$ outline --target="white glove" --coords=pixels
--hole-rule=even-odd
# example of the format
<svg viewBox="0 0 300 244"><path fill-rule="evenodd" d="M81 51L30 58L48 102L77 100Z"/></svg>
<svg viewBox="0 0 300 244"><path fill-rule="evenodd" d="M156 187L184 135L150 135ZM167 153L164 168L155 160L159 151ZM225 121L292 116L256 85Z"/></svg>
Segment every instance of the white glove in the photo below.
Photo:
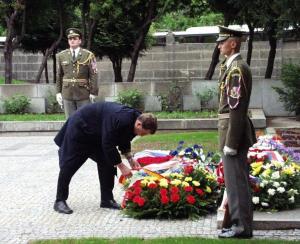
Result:
<svg viewBox="0 0 300 244"><path fill-rule="evenodd" d="M229 148L231 147L224 146L223 151L224 155L229 156L233 156L237 154L237 150L235 149Z"/></svg>
<svg viewBox="0 0 300 244"><path fill-rule="evenodd" d="M96 96L92 94L89 95L89 96L91 103L94 103L96 98Z"/></svg>
<svg viewBox="0 0 300 244"><path fill-rule="evenodd" d="M56 99L59 105L62 106L63 106L63 101L62 94L61 93L57 93L56 95Z"/></svg>

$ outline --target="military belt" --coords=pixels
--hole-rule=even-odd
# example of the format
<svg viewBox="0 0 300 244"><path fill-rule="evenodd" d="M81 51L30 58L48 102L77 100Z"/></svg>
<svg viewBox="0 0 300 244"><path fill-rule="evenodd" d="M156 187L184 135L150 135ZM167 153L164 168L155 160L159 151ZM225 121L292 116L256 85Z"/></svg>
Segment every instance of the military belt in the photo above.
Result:
<svg viewBox="0 0 300 244"><path fill-rule="evenodd" d="M70 82L74 83L78 82L83 83L88 83L87 79L63 79L63 82Z"/></svg>
<svg viewBox="0 0 300 244"><path fill-rule="evenodd" d="M218 114L218 118L221 119L229 119L229 113L225 113L221 114Z"/></svg>

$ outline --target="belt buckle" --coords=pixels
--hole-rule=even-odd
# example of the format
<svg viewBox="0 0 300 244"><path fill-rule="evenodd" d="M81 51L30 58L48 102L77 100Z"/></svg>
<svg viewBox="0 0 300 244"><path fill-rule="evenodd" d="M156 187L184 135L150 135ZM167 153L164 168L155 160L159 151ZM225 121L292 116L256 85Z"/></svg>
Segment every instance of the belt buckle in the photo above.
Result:
<svg viewBox="0 0 300 244"><path fill-rule="evenodd" d="M77 79L73 78L71 80L72 83L75 83L77 81L75 80Z"/></svg>

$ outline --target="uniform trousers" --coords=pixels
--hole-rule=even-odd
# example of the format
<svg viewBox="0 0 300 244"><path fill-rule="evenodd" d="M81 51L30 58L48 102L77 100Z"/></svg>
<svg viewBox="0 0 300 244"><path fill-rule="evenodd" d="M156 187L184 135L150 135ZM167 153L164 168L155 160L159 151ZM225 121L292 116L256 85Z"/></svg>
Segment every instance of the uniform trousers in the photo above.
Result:
<svg viewBox="0 0 300 244"><path fill-rule="evenodd" d="M231 156L222 154L222 157L224 168L225 183L228 199L228 203L230 219L231 223L236 225L243 231L247 233L252 233L253 213L251 191L249 179L249 165L247 159L248 148L247 149L239 150L237 155Z"/></svg>
<svg viewBox="0 0 300 244"><path fill-rule="evenodd" d="M68 100L64 99L63 102L64 106L64 110L66 118L68 118L77 110L81 107L90 103L90 101L89 99L76 101L77 100Z"/></svg>
<svg viewBox="0 0 300 244"><path fill-rule="evenodd" d="M114 177L116 174L116 168L111 165L106 164L100 161L97 155L89 154L91 155L87 155L77 156L67 162L62 164L59 174L58 178L57 189L56 201L67 200L69 195L69 185L71 180L73 176L77 171L85 162L89 157L97 163L98 174L100 186L101 197L101 201L108 201L113 199ZM59 157L60 155L60 149L59 151Z"/></svg>

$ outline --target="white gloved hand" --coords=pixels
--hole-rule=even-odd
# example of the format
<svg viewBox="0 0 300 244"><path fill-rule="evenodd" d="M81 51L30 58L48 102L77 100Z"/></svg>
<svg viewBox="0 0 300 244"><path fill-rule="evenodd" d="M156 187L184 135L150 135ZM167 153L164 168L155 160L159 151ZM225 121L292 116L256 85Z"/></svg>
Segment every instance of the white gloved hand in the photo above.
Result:
<svg viewBox="0 0 300 244"><path fill-rule="evenodd" d="M96 96L92 94L89 95L89 96L91 103L94 103L96 98Z"/></svg>
<svg viewBox="0 0 300 244"><path fill-rule="evenodd" d="M237 154L237 150L235 149L229 148L231 147L224 146L223 151L224 155L229 156L233 156Z"/></svg>
<svg viewBox="0 0 300 244"><path fill-rule="evenodd" d="M63 106L63 101L62 94L61 93L57 93L56 96L56 100L60 106Z"/></svg>

